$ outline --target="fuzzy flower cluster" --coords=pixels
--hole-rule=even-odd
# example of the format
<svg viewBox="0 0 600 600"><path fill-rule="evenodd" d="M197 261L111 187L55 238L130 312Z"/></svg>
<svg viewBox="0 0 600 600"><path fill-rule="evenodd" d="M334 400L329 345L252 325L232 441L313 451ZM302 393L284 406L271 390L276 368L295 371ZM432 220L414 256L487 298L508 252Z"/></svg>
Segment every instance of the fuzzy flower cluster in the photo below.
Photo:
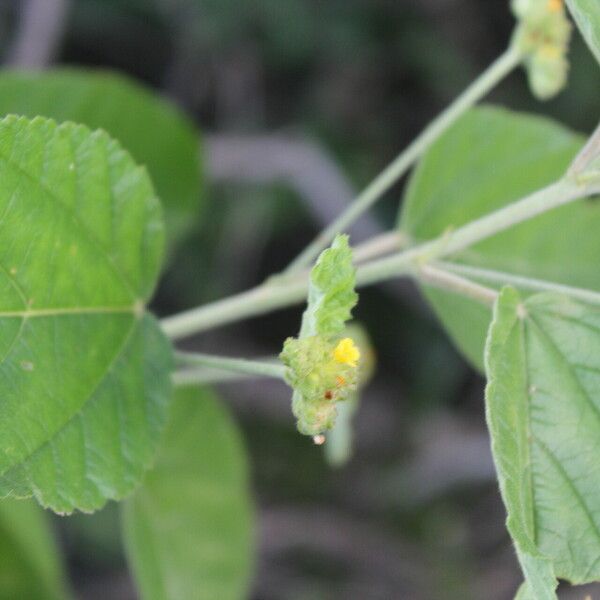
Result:
<svg viewBox="0 0 600 600"><path fill-rule="evenodd" d="M334 341L319 335L302 338L287 338L280 358L288 368L287 381L294 390L292 409L297 421L298 430L303 434L315 436L332 428L336 418L336 404L348 398L349 394L356 389L358 377L359 350L351 338Z"/></svg>
<svg viewBox="0 0 600 600"><path fill-rule="evenodd" d="M514 44L524 57L524 63L532 92L540 99L548 99L557 94L566 84L568 69L567 55L571 32L571 25L567 17L563 0L513 0L512 9L519 22L515 31Z"/></svg>
<svg viewBox="0 0 600 600"><path fill-rule="evenodd" d="M357 301L358 297L355 291L355 269L352 263L352 253L347 235L337 235L330 247L322 252L310 274L307 306L304 312L298 337L286 339L280 358L286 367L286 380L293 390L292 409L297 421L298 430L304 434L313 436L315 440L324 438L323 433L333 427L337 413L335 404L346 399L357 388L360 352L353 339L344 335L347 321L351 318L351 312Z"/></svg>

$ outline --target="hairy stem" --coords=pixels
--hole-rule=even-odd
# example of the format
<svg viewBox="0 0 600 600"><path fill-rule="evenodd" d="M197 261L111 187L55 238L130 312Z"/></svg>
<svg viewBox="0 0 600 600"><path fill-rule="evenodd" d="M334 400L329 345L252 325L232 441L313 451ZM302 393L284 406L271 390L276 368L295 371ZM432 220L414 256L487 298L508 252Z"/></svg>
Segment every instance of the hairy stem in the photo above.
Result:
<svg viewBox="0 0 600 600"><path fill-rule="evenodd" d="M409 237L404 233L398 230L394 230L383 233L372 238L353 248L353 261L355 264L362 263L377 257L399 251L409 245Z"/></svg>
<svg viewBox="0 0 600 600"><path fill-rule="evenodd" d="M357 268L357 286L364 286L403 275L414 275L415 268L431 261L452 255L513 226L554 208L561 206L580 198L595 194L600 192L599 186L580 185L570 180L561 180L522 199L439 237L399 253L372 261ZM275 277L256 288L214 303L187 311L162 320L163 329L170 338L176 339L248 317L260 315L275 309L299 303L306 299L308 277L306 272L297 275L290 279Z"/></svg>
<svg viewBox="0 0 600 600"><path fill-rule="evenodd" d="M260 375L241 373L237 373L230 371L223 371L216 369L210 369L203 367L188 367L175 371L172 376L173 384L177 387L181 387L191 385L200 385L224 383L261 377Z"/></svg>
<svg viewBox="0 0 600 600"><path fill-rule="evenodd" d="M235 373L255 376L275 378L284 380L285 374L285 367L280 364L225 357L200 353L176 352L175 356L176 362L179 366L188 366L201 367L220 370Z"/></svg>
<svg viewBox="0 0 600 600"><path fill-rule="evenodd" d="M510 47L497 59L445 110L424 129L421 134L376 177L350 205L305 248L283 273L294 273L311 264L321 251L329 244L336 234L344 230L369 208L398 181L439 136L465 112L480 100L521 62L522 57L516 49Z"/></svg>
<svg viewBox="0 0 600 600"><path fill-rule="evenodd" d="M405 271L408 264L423 263L454 254L498 233L547 211L569 203L582 197L598 192L598 188L579 185L570 180L563 179L526 197L471 222L453 231L448 232L433 240L392 256L379 259L359 268L357 275L357 281L361 286L392 278Z"/></svg>
<svg viewBox="0 0 600 600"><path fill-rule="evenodd" d="M416 272L417 278L424 283L431 285L438 288L453 292L472 299L491 307L493 306L498 296L498 292L495 290L482 285L433 265L422 265Z"/></svg>
<svg viewBox="0 0 600 600"><path fill-rule="evenodd" d="M520 289L538 292L553 292L563 294L590 304L600 305L600 293L594 291L518 275L448 262L438 262L433 264L446 271L481 281L485 281L502 286L505 285L512 285Z"/></svg>

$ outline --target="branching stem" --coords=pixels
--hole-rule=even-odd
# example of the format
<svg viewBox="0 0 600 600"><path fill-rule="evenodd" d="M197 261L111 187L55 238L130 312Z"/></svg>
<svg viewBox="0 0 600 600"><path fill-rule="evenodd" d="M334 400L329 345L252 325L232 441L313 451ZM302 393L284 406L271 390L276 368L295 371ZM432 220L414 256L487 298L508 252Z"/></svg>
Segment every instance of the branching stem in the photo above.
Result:
<svg viewBox="0 0 600 600"><path fill-rule="evenodd" d="M364 286L403 275L414 275L416 268L432 261L452 255L498 233L547 211L578 199L600 192L598 185L592 186L580 185L571 180L561 180L518 201L430 241L393 255L375 260L357 268L357 286ZM207 305L186 311L162 320L163 329L170 338L176 339L249 317L263 314L276 309L302 302L307 297L307 271L290 278L274 278L253 289Z"/></svg>
<svg viewBox="0 0 600 600"><path fill-rule="evenodd" d="M409 245L409 236L398 230L394 230L383 233L372 238L353 248L353 261L355 264L362 263L377 257L399 251L403 249Z"/></svg>
<svg viewBox="0 0 600 600"><path fill-rule="evenodd" d="M498 292L492 288L486 287L454 273L445 270L437 266L431 265L424 265L416 271L416 275L421 282L426 283L435 287L456 293L491 307L493 306L498 296Z"/></svg>
<svg viewBox="0 0 600 600"><path fill-rule="evenodd" d="M342 232L390 189L431 145L443 133L463 114L480 100L515 68L522 60L520 53L511 46L499 57L451 104L423 130L421 134L376 177L352 203L328 226L322 231L288 267L283 273L287 274L294 273L310 265L322 250L330 243L337 233Z"/></svg>
<svg viewBox="0 0 600 600"><path fill-rule="evenodd" d="M553 292L565 295L575 299L580 300L589 304L600 305L600 293L594 291L518 275L449 262L439 262L434 264L444 270L450 272L473 279L481 281L486 281L500 286L507 285L512 285L517 288L537 292Z"/></svg>
<svg viewBox="0 0 600 600"><path fill-rule="evenodd" d="M428 262L444 257L450 256L511 227L548 211L599 191L597 186L591 187L580 185L568 179L561 180L537 191L524 198L473 221L453 231L448 232L433 240L419 245L400 253L371 262L358 269L356 282L361 286L389 279L407 272L408 265Z"/></svg>

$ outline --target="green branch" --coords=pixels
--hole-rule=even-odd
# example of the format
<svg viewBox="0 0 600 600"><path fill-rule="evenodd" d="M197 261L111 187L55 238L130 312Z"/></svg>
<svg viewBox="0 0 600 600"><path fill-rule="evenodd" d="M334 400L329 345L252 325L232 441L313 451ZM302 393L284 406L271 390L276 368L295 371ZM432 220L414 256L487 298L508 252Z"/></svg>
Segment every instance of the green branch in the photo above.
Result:
<svg viewBox="0 0 600 600"><path fill-rule="evenodd" d="M516 49L510 47L497 59L445 110L425 128L422 132L393 162L389 164L341 214L315 238L283 273L289 274L294 273L310 265L318 255L331 241L339 233L343 231L361 215L365 212L397 182L431 145L437 139L463 114L473 106L514 69L521 63L522 56Z"/></svg>
<svg viewBox="0 0 600 600"><path fill-rule="evenodd" d="M263 377L260 375L239 373L235 373L231 371L224 371L216 369L210 369L203 367L186 367L176 371L172 375L172 380L175 387L182 387L192 385L204 385L230 382Z"/></svg>
<svg viewBox="0 0 600 600"><path fill-rule="evenodd" d="M417 278L423 283L470 298L487 306L492 307L496 301L499 295L496 290L484 286L434 265L424 265L416 271Z"/></svg>
<svg viewBox="0 0 600 600"><path fill-rule="evenodd" d="M275 378L284 380L285 376L285 367L280 364L272 362L264 362L232 358L200 353L176 352L175 359L178 366L191 367L201 367L216 370L234 373L254 376Z"/></svg>
<svg viewBox="0 0 600 600"><path fill-rule="evenodd" d="M483 240L550 210L569 203L580 198L598 193L600 189L598 185L590 186L579 184L568 179L562 179L504 207L471 222L453 231L448 232L433 240L419 245L404 252L374 261L359 268L356 279L360 286L390 279L406 272L410 265L423 263L455 254Z"/></svg>
<svg viewBox="0 0 600 600"><path fill-rule="evenodd" d="M416 269L426 263L452 255L513 226L552 209L600 192L600 185L582 185L570 180L561 180L524 198L430 241L390 256L378 259L358 267L356 276L357 286L361 287L403 275L415 275ZM263 314L275 309L296 304L305 300L308 286L306 273L302 273L290 279L275 277L256 288L214 303L187 311L162 320L163 329L170 338L176 339L249 317Z"/></svg>
<svg viewBox="0 0 600 600"><path fill-rule="evenodd" d="M554 292L566 295L572 298L577 299L589 304L600 305L600 293L591 290L579 288L547 281L513 274L448 262L439 262L434 264L444 270L468 277L476 280L485 281L502 286L507 285L511 285L519 289L537 292Z"/></svg>

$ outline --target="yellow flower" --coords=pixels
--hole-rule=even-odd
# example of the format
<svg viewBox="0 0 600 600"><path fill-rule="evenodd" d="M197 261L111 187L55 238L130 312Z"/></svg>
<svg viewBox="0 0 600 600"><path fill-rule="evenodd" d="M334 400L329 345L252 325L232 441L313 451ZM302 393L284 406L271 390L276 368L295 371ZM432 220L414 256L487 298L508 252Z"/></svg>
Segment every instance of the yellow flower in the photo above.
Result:
<svg viewBox="0 0 600 600"><path fill-rule="evenodd" d="M344 338L339 341L333 352L333 357L335 361L342 364L346 364L355 368L360 357L360 352L351 338Z"/></svg>
<svg viewBox="0 0 600 600"><path fill-rule="evenodd" d="M548 4L547 4L549 12L558 12L562 10L563 6L562 0L548 0Z"/></svg>

